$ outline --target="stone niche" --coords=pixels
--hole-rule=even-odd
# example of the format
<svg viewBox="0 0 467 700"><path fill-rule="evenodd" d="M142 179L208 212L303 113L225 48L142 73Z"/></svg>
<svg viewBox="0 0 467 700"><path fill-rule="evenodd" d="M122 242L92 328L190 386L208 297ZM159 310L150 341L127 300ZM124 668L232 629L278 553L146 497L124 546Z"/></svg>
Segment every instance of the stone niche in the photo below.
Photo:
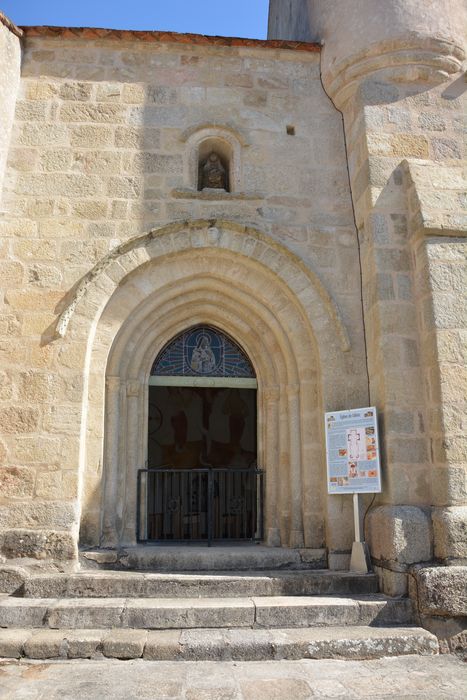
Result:
<svg viewBox="0 0 467 700"><path fill-rule="evenodd" d="M248 145L244 137L234 127L203 124L188 130L182 135L182 140L186 142L185 171L185 186L189 191L198 192L216 190L218 194L223 192L237 194L243 190L242 165L242 149Z"/></svg>

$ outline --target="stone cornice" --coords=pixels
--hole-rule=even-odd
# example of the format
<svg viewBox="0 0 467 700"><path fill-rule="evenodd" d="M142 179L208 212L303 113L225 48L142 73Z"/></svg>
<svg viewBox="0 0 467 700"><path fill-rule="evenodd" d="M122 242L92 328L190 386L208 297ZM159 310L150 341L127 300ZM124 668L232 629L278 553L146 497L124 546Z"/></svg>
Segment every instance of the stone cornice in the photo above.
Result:
<svg viewBox="0 0 467 700"><path fill-rule="evenodd" d="M362 52L358 53L337 64L326 65L326 47L323 56L323 77L327 91L339 107L343 106L361 82L372 76L394 83L407 83L419 81L431 84L438 84L444 82L451 76L462 70L465 53L463 48L448 40L410 34L407 38L375 43Z"/></svg>
<svg viewBox="0 0 467 700"><path fill-rule="evenodd" d="M4 25L8 30L16 36L20 38L23 36L23 31L18 27L5 15L0 11L0 24Z"/></svg>
<svg viewBox="0 0 467 700"><path fill-rule="evenodd" d="M267 49L279 49L315 53L321 51L321 46L315 43L281 40L263 40L233 37L211 36L197 34L155 31L118 30L114 29L95 28L40 26L23 26L22 30L25 38L34 38L38 37L83 40L101 40L138 41L154 43L175 43L189 45L228 47L236 48L245 47Z"/></svg>

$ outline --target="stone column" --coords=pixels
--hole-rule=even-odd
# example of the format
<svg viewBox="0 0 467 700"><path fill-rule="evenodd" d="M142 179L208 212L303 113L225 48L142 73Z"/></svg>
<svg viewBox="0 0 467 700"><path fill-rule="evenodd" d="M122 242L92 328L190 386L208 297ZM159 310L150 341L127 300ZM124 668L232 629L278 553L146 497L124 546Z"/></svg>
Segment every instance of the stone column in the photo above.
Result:
<svg viewBox="0 0 467 700"><path fill-rule="evenodd" d="M120 434L121 430L120 409L120 390L121 382L119 377L109 375L106 379L106 399L105 408L106 418L105 423L106 429L105 442L104 477L103 514L101 545L105 547L114 547L118 544L117 521L118 481L118 468L120 460Z"/></svg>
<svg viewBox="0 0 467 700"><path fill-rule="evenodd" d="M289 473L290 483L290 507L291 511L290 524L290 534L289 543L291 547L304 547L303 527L302 498L302 464L301 443L302 439L301 426L301 416L300 407L299 386L293 386L289 385L287 388L289 431L289 451L290 469Z"/></svg>
<svg viewBox="0 0 467 700"><path fill-rule="evenodd" d="M279 511L278 507L279 491L279 462L278 455L279 451L278 436L279 412L279 389L275 387L266 387L261 391L264 416L261 421L261 426L265 432L263 444L265 463L259 462L259 467L265 469L265 501L264 505L265 533L265 542L270 546L280 546L281 542L279 523Z"/></svg>
<svg viewBox="0 0 467 700"><path fill-rule="evenodd" d="M127 406L126 417L127 426L125 478L123 514L123 532L122 545L136 545L137 488L137 470L143 466L139 464L140 444L140 428L141 416L140 409L143 387L138 380L131 380L126 383Z"/></svg>

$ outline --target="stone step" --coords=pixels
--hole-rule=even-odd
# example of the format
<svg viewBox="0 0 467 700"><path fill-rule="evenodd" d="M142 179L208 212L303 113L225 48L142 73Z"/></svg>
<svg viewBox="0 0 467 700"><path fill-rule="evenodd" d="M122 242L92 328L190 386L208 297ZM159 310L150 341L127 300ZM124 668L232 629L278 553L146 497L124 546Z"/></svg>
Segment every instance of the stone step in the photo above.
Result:
<svg viewBox="0 0 467 700"><path fill-rule="evenodd" d="M377 577L373 574L356 574L348 572L324 571L295 571L221 572L201 574L197 573L164 574L121 572L83 572L76 574L54 574L30 576L14 594L26 597L49 598L63 598L86 597L90 598L129 597L142 598L215 597L278 596L328 595L366 594L378 592Z"/></svg>
<svg viewBox="0 0 467 700"><path fill-rule="evenodd" d="M217 598L70 598L66 599L46 598L24 598L4 596L0 599L0 627L42 627L54 629L95 629L118 628L148 629L239 628L310 627L315 626L411 624L412 618L411 602L407 599L394 599L379 595L341 597L337 596L295 597L277 596L271 597Z"/></svg>
<svg viewBox="0 0 467 700"><path fill-rule="evenodd" d="M308 570L325 569L327 565L326 549L295 549L249 544L250 545L212 546L165 546L147 545L124 548L118 552L114 550L97 550L81 551L80 558L82 568L95 568L163 572L240 571L284 569L299 570Z"/></svg>
<svg viewBox="0 0 467 700"><path fill-rule="evenodd" d="M103 630L97 629L38 630L18 629L0 629L0 657L41 659L64 658L102 658L132 659L165 660L170 661L195 660L224 661L229 660L250 661L316 659L374 659L383 657L414 654L433 655L438 654L438 642L435 636L419 627L346 627L265 630L255 629L203 629L152 631L128 629Z"/></svg>

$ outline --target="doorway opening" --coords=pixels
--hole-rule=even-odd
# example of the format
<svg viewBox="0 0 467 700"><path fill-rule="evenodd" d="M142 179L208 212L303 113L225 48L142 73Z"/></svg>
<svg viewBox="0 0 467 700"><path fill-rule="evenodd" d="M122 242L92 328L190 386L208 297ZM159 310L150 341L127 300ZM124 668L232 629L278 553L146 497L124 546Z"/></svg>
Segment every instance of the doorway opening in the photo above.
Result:
<svg viewBox="0 0 467 700"><path fill-rule="evenodd" d="M170 342L159 354L154 363L150 377L148 416L148 467L139 472L138 487L139 493L138 502L144 505L144 515L139 514L140 541L165 542L206 542L262 539L262 508L263 474L257 464L257 382L252 364L238 344L219 330L206 326L198 326L183 333Z"/></svg>

